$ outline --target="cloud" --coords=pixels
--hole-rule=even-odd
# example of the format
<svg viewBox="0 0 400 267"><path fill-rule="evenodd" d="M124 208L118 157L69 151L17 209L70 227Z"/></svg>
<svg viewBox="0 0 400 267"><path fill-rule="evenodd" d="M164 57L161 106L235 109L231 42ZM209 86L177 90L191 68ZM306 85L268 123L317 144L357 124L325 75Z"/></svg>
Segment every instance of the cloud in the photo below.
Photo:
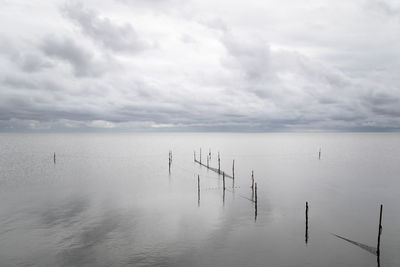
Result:
<svg viewBox="0 0 400 267"><path fill-rule="evenodd" d="M95 43L100 42L105 47L117 52L138 52L150 48L152 45L139 37L139 36L131 24L127 23L120 25L115 23L110 19L106 17L100 17L95 10L83 7L83 4L75 2L67 2L62 9L64 15L78 26L84 34L92 38Z"/></svg>
<svg viewBox="0 0 400 267"><path fill-rule="evenodd" d="M398 73L400 54L398 48L400 25L394 15L397 7L394 2L384 1L391 12L382 11L382 7L372 5L383 1L315 2L305 5L289 0L278 3L233 2L229 1L191 0L184 3L179 0L123 1L104 0L100 1L88 0L83 3L68 1L61 7L45 1L28 15L31 5L9 2L5 7L0 22L4 30L0 35L0 131L185 131L235 131L384 130L398 130L400 126L400 80Z"/></svg>
<svg viewBox="0 0 400 267"><path fill-rule="evenodd" d="M45 38L42 43L41 46L42 51L48 56L57 59L61 60L68 63L73 67L74 73L77 77L86 76L98 76L102 74L105 70L104 63L99 61L100 60L95 59L94 54L87 50L83 47L78 45L75 41L67 37L63 38L55 37L57 36L50 35Z"/></svg>

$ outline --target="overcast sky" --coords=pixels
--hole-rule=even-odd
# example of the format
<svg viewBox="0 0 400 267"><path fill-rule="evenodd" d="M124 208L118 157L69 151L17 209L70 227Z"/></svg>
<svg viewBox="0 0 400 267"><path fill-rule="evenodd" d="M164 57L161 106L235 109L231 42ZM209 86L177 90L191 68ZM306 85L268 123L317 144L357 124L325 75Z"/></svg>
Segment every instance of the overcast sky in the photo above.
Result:
<svg viewBox="0 0 400 267"><path fill-rule="evenodd" d="M400 129L400 0L356 0L348 1L326 0L245 0L132 0L40 1L0 0L0 131L163 131L167 130L194 131L391 131Z"/></svg>

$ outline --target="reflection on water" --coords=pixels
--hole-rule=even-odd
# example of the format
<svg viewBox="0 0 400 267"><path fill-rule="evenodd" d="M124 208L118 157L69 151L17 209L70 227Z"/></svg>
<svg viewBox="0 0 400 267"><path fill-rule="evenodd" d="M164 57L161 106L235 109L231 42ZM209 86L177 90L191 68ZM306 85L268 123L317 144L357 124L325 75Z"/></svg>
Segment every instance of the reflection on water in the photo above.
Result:
<svg viewBox="0 0 400 267"><path fill-rule="evenodd" d="M396 161L400 155L399 135L395 134L134 134L98 134L11 135L2 134L0 140L0 266L283 266L380 266L400 266L400 234L399 196L396 190L400 184L398 177L400 168ZM381 257L375 258L376 249L365 245L376 242L376 205L385 202L385 234L381 240ZM192 161L193 147L212 148L207 156L210 170ZM217 175L219 162L221 171L234 170L235 179L225 185L222 175ZM254 190L249 172L255 169L258 192ZM173 149L173 164L166 164L168 152ZM309 242L309 227L312 219L312 242ZM319 159L319 146L324 148L324 156ZM309 218L308 203L312 203L312 217ZM343 236L332 236L331 232L343 233ZM305 227L304 231L304 205L306 201ZM234 177L226 173L225 178Z"/></svg>

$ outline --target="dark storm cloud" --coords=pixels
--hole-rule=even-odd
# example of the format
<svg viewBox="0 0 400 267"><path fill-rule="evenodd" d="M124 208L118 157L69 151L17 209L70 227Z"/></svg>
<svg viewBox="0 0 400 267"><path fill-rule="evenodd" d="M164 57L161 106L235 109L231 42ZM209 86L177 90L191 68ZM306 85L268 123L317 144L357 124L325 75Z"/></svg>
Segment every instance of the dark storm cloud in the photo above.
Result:
<svg viewBox="0 0 400 267"><path fill-rule="evenodd" d="M113 23L112 20L106 17L100 17L95 10L85 8L81 3L68 2L63 6L62 10L66 17L76 24L82 31L86 35L92 38L95 43L99 42L107 48L116 51L126 51L135 52L144 50L152 46L151 44L141 39L131 24L127 23L120 25Z"/></svg>

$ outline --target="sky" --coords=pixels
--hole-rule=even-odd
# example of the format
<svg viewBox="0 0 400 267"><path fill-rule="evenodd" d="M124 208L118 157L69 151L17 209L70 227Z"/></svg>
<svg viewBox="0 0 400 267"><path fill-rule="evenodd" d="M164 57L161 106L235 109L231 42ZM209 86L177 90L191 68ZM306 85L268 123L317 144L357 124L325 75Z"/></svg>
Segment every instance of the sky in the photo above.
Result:
<svg viewBox="0 0 400 267"><path fill-rule="evenodd" d="M176 131L400 131L400 0L357 0L347 1L325 0L117 0L56 1L0 0L0 132Z"/></svg>

